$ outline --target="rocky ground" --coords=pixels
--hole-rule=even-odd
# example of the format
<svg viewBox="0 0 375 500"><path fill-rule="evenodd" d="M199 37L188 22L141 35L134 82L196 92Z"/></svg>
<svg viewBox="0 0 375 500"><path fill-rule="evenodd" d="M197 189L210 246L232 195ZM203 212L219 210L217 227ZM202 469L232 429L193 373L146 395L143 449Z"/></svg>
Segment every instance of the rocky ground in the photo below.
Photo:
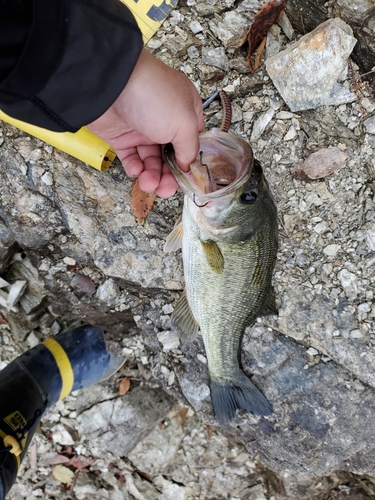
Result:
<svg viewBox="0 0 375 500"><path fill-rule="evenodd" d="M168 200L159 200L143 226L138 225L130 211L131 184L117 163L103 175L4 123L0 128L0 187L3 246L11 249L13 264L1 262L3 279L10 283L23 278L30 286L13 310L1 303L1 367L39 340L85 320L104 326L111 348L124 355L127 361L119 374L97 386L72 394L46 413L8 498L135 499L239 499L253 500L375 498L374 426L375 398L374 354L375 334L374 270L375 262L375 127L373 121L375 106L374 92L353 61L340 79L347 101L291 113L263 65L254 75L249 74L241 38L262 2L221 0L202 3L191 0L180 3L147 47L168 64L184 72L194 83L205 100L216 90L224 88L233 102L232 132L249 140L256 157L262 164L278 205L280 244L274 282L279 310L279 317L263 318L245 334L243 363L273 403L276 416L267 420L241 415L227 430L216 427L210 406L204 352L199 338L192 346L181 344L170 329L170 315L183 284L180 255L163 255L163 242L183 208L181 193ZM346 155L341 167L324 178L313 179L294 173L296 164L318 150L335 147L333 163ZM293 42L279 25L274 27L266 46L266 57L274 55ZM205 112L207 129L221 123L221 103L214 101ZM119 397L120 380L130 379L130 391ZM5 246L7 225L12 231ZM10 289L3 287L3 301Z"/></svg>

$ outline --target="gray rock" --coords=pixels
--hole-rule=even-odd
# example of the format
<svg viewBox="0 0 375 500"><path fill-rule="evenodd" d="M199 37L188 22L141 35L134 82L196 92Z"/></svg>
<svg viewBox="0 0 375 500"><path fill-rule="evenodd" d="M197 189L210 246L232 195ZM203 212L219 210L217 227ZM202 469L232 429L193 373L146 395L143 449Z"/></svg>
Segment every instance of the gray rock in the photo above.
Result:
<svg viewBox="0 0 375 500"><path fill-rule="evenodd" d="M304 34L314 29L321 23L330 17L339 17L351 26L358 41L353 51L353 58L360 67L362 73L368 73L365 78L374 81L375 73L369 73L374 66L375 54L375 34L372 28L374 16L374 4L373 0L338 0L332 3L321 0L301 0L298 2L287 2L286 8L286 12L293 25L300 33Z"/></svg>
<svg viewBox="0 0 375 500"><path fill-rule="evenodd" d="M126 456L140 440L150 433L157 423L165 417L173 404L173 400L160 389L152 389L146 386L138 386L122 397L108 400L96 404L81 412L77 419L77 429L81 436L85 435L95 442L97 452L105 456L108 451L118 456Z"/></svg>
<svg viewBox="0 0 375 500"><path fill-rule="evenodd" d="M366 132L371 134L375 134L375 116L373 116L364 121L364 125L366 129Z"/></svg>
<svg viewBox="0 0 375 500"><path fill-rule="evenodd" d="M228 57L226 56L224 48L220 47L216 48L205 48L205 46L202 50L202 62L208 65L214 66L224 70L228 70L229 65L228 61Z"/></svg>
<svg viewBox="0 0 375 500"><path fill-rule="evenodd" d="M371 251L375 251L375 226L374 224L373 228L367 230L366 235L366 241L368 246Z"/></svg>
<svg viewBox="0 0 375 500"><path fill-rule="evenodd" d="M11 281L15 280L21 283L22 293L19 298L19 303L23 309L28 315L42 308L46 305L46 299L47 293L44 287L44 284L42 280L39 276L38 270L33 266L29 259L26 258L22 260L15 260L11 265L7 271L7 279ZM22 283L28 283L25 288Z"/></svg>
<svg viewBox="0 0 375 500"><path fill-rule="evenodd" d="M98 287L96 294L99 299L109 305L112 305L117 297L119 293L119 289L115 282L111 279L108 279Z"/></svg>
<svg viewBox="0 0 375 500"><path fill-rule="evenodd" d="M328 20L285 50L266 60L267 72L284 100L292 111L297 111L315 108L324 105L340 104L355 101L355 95L349 91L341 84L336 82L347 65L347 60L356 42L350 27L339 18Z"/></svg>
<svg viewBox="0 0 375 500"><path fill-rule="evenodd" d="M0 220L0 274L2 274L10 262L18 247L18 245L7 226Z"/></svg>
<svg viewBox="0 0 375 500"><path fill-rule="evenodd" d="M286 337L266 328L256 327L245 336L242 360L245 371L253 374L253 380L264 392L273 405L274 414L266 418L237 414L237 418L226 430L244 443L249 454L254 456L259 452L262 463L276 472L289 471L309 472L313 469L315 474L327 475L334 470L351 470L357 474L367 470L370 475L375 473L374 443L375 429L367 424L375 415L375 391L372 387L360 391L355 388L354 379L345 369L329 362L320 362L307 367L308 357L304 348ZM191 404L205 420L214 425L209 398L197 400L195 391L199 391L202 378L200 364L195 360L200 349L195 345L189 345L182 348L187 359L188 371L177 367L177 376L179 383L183 382L185 374L189 373L190 392L183 393Z"/></svg>
<svg viewBox="0 0 375 500"><path fill-rule="evenodd" d="M204 29L203 27L198 21L194 20L189 23L189 27L194 34L196 34L203 31Z"/></svg>
<svg viewBox="0 0 375 500"><path fill-rule="evenodd" d="M343 269L338 273L338 277L345 292L346 296L350 299L354 299L357 297L358 293L357 280L357 276L353 273L349 272L347 269Z"/></svg>
<svg viewBox="0 0 375 500"><path fill-rule="evenodd" d="M176 405L164 421L164 425L157 426L154 431L135 447L129 455L129 458L135 466L147 471L157 484L162 487L162 494L156 498L166 498L166 486L171 486L160 481L161 476L168 479L181 487L180 493L184 493L183 499L195 498L206 499L237 498L244 500L251 498L249 490L256 482L255 476L252 469L251 458L242 448L238 448L232 441L217 433L215 429L210 430L211 435L205 431L204 427L192 410L180 405ZM194 483L198 483L198 487L191 488ZM258 489L258 499L262 498ZM223 490L227 496L223 496Z"/></svg>
<svg viewBox="0 0 375 500"><path fill-rule="evenodd" d="M242 46L246 39L250 23L249 19L243 15L234 11L229 11L224 13L222 19L215 17L209 22L209 27L215 35L223 44L227 48L238 48Z"/></svg>
<svg viewBox="0 0 375 500"><path fill-rule="evenodd" d="M253 142L257 140L265 130L272 119L274 115L275 111L271 108L265 112L263 113L254 121L250 141Z"/></svg>
<svg viewBox="0 0 375 500"><path fill-rule="evenodd" d="M11 285L9 289L9 293L7 301L10 306L14 306L20 299L24 292L27 285L27 281L21 280L17 280Z"/></svg>
<svg viewBox="0 0 375 500"><path fill-rule="evenodd" d="M158 341L159 340L163 346L163 349L167 351L173 349L175 349L179 347L179 339L175 332L171 331L163 331L157 334Z"/></svg>
<svg viewBox="0 0 375 500"><path fill-rule="evenodd" d="M126 179L122 167L113 167L106 173L95 173L92 168L84 165L74 166L70 163L64 168L50 166L53 175L55 192L41 194L44 182L36 183L30 181L37 166L29 164L29 176L21 175L21 166L25 164L20 156L11 150L0 148L0 161L2 165L0 173L0 215L11 229L15 239L26 248L41 248L52 241L63 232L69 235L65 245L66 253L80 263L92 262L108 276L117 277L124 277L129 281L145 287L180 289L182 280L181 266L175 254L167 255L163 252L163 242L173 226L172 221L169 226L164 216L154 210L143 226L138 225L130 210L131 196L131 181ZM154 245L150 247L147 236L153 233ZM94 210L95 217L87 216L87 210ZM106 217L111 212L112 218Z"/></svg>
<svg viewBox="0 0 375 500"><path fill-rule="evenodd" d="M8 227L12 228L12 235L21 245L30 248L39 248L49 243L56 233L60 233L64 227L63 218L56 206L52 196L48 197L43 192L43 187L40 192L32 179L32 175L24 175L25 170L28 171L28 167L20 155L13 151L8 152L6 148L0 148L0 155L0 189L0 215ZM39 167L34 165L30 170Z"/></svg>

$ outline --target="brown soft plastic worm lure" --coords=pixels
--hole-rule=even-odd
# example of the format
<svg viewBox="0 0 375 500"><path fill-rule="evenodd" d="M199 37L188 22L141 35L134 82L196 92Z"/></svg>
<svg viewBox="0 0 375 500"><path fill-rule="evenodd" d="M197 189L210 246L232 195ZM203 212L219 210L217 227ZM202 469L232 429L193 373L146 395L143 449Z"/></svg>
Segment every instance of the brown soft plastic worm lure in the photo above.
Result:
<svg viewBox="0 0 375 500"><path fill-rule="evenodd" d="M232 114L232 109L231 102L227 94L224 90L221 90L216 92L209 98L203 103L203 109L209 106L213 100L215 100L218 95L220 97L223 109L223 115L220 127L221 131L228 132L231 124Z"/></svg>
<svg viewBox="0 0 375 500"><path fill-rule="evenodd" d="M223 116L222 121L219 129L225 132L228 132L229 129L231 124L232 114L232 109L231 102L228 96L224 90L220 90L219 93L223 109Z"/></svg>

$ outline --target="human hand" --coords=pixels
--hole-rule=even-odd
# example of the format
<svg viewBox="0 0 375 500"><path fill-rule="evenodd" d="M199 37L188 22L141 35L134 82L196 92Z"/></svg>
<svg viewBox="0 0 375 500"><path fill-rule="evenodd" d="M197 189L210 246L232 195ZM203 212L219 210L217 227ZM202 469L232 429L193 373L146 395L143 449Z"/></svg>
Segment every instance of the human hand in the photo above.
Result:
<svg viewBox="0 0 375 500"><path fill-rule="evenodd" d="M112 106L100 117L87 126L90 130L105 140L114 148L128 175L132 177L139 177L139 187L146 192L153 192L162 197L169 197L177 190L177 184L163 158L162 150L164 144L171 142L174 148L177 162L182 170L188 171L190 163L195 160L199 149L199 132L204 130L202 104L200 97L193 84L187 77L158 60L145 49L143 49L127 85Z"/></svg>

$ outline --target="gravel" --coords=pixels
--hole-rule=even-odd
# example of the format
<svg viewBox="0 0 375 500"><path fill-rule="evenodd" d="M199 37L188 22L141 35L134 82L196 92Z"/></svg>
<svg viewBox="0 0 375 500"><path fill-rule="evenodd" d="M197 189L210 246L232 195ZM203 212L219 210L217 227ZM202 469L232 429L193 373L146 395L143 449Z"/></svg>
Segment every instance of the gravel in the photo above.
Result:
<svg viewBox="0 0 375 500"><path fill-rule="evenodd" d="M255 0L245 0L238 4L231 0L214 0L206 3L188 0L176 9L148 45L149 49L165 62L186 74L194 83L204 101L218 89L225 88L230 95L235 113L230 131L250 141L256 157L262 164L278 205L280 228L280 245L274 283L280 308L279 319L255 326L263 331L271 326L291 337L306 347L306 368L333 360L353 373L352 387L359 392L375 385L371 352L375 343L374 267L375 263L375 158L374 94L369 85L354 71L341 84L359 97L354 102L292 113L270 80L264 65L251 77L244 63L246 55L235 35L242 36L243 27L249 23L262 2ZM157 390L153 369L155 363L142 336L135 334L114 345L126 358L126 364L114 378L85 393L74 393L48 411L34 439L36 460L30 452L22 464L18 479L8 498L111 499L170 499L179 500L232 499L301 499L346 498L356 492L356 498L375 498L373 479L337 471L324 478L308 473L283 475L282 482L261 464L258 456L253 456L234 440L200 421L192 409L167 399L161 413L145 423L124 457L107 427L112 415L116 416L117 432L128 433L128 425L120 419L122 406L128 408L127 395L116 400L119 377L131 377L133 394L139 392L149 399ZM41 191L47 195L54 180L47 163L52 160L60 162L62 171L67 160L42 143L3 125L0 129L0 146L4 140L12 144L26 162L40 163L37 182ZM9 326L1 324L1 367L43 338L66 326L49 312L47 324L33 323L32 329L10 322ZM344 167L325 178L306 182L290 175L295 164L317 150L333 146L349 155ZM81 457L92 457L94 462L85 472L71 466L76 475L74 485L64 485L52 475L55 465L48 465L48 460L68 451ZM96 298L117 311L128 310L129 300L112 279L101 280L101 276L87 266L84 271L98 284ZM176 335L167 328L172 306L161 301L162 316L157 319L164 325L156 335L163 350L180 360L184 359ZM198 404L209 401L208 385L193 387L187 383L179 389ZM39 268L55 280L67 265L74 265L75 259L68 257L60 267L44 256ZM214 101L205 112L206 127L218 126L221 118L221 107ZM274 46L265 50L284 49L291 43L280 28L272 33ZM177 383L172 366L161 365L159 374L173 390ZM324 334L314 336L315 319L324 318L328 308L331 314ZM174 210L180 203L174 200L159 202L158 211ZM288 317L298 317L300 322L291 332ZM314 317L308 315L310 304L314 304ZM199 363L204 367L205 357L200 353ZM172 282L170 289L178 289L180 284ZM147 231L143 228L134 228L134 233ZM5 317L6 310L1 305L0 313ZM142 321L142 317L134 317L135 323ZM129 249L136 243L127 240ZM350 338L350 353L345 348ZM105 428L106 438L98 431Z"/></svg>

